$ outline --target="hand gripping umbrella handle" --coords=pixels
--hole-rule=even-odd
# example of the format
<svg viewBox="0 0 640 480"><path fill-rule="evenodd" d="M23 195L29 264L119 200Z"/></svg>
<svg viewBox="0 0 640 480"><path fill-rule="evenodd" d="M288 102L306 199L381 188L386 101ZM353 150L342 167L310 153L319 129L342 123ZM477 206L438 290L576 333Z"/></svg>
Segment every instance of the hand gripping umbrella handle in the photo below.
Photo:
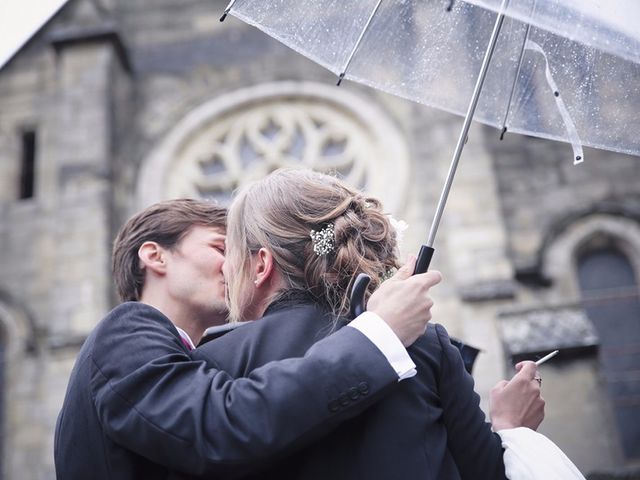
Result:
<svg viewBox="0 0 640 480"><path fill-rule="evenodd" d="M371 280L370 276L361 272L355 279L351 290L350 299L350 312L351 318L355 318L364 312L365 308L365 292ZM434 252L434 248L424 245L422 245L417 258L414 270L413 275L424 273L428 270Z"/></svg>

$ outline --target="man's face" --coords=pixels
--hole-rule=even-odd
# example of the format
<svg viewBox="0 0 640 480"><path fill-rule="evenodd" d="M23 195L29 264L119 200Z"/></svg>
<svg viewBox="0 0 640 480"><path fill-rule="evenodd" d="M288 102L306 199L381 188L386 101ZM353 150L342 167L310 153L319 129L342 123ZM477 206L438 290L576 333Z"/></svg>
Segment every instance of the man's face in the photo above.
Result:
<svg viewBox="0 0 640 480"><path fill-rule="evenodd" d="M168 263L167 276L169 283L169 293L174 301L180 302L183 307L193 311L194 315L200 315L204 318L212 318L212 322L219 323L218 317L222 315L226 316L227 309L225 299L225 284L222 269L225 259L225 235L221 229L203 226L194 226L189 231L172 251L167 252Z"/></svg>

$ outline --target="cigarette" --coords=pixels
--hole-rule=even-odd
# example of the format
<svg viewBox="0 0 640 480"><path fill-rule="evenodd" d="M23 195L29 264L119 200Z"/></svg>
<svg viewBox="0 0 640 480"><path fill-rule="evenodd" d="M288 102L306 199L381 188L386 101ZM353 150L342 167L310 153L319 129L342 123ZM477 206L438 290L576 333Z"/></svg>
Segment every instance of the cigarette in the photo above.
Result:
<svg viewBox="0 0 640 480"><path fill-rule="evenodd" d="M552 358L559 353L559 350L556 350L552 352L543 357L535 362L536 365L538 366L544 363Z"/></svg>

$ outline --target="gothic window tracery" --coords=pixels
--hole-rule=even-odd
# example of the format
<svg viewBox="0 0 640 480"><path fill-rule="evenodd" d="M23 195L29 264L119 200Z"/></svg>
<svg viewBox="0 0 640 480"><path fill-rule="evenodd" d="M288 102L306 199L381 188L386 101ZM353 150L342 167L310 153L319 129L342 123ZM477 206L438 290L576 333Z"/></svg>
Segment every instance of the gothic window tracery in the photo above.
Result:
<svg viewBox="0 0 640 480"><path fill-rule="evenodd" d="M328 86L304 83L284 82L259 86L233 93L214 100L191 112L167 137L143 165L139 183L140 203L146 204L166 198L186 197L211 198L227 205L230 201L233 191L246 183L260 178L280 167L308 167L321 172L335 172L351 184L381 198L390 212L400 208L408 177L408 157L405 144L395 127L380 110L350 93Z"/></svg>

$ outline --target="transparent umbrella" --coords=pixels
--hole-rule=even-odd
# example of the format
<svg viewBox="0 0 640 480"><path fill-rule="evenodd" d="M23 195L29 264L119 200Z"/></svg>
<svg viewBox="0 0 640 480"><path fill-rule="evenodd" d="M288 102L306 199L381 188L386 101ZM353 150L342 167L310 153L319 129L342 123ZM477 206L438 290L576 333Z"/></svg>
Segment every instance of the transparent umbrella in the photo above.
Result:
<svg viewBox="0 0 640 480"><path fill-rule="evenodd" d="M346 78L407 99L466 116L427 242L420 254L416 272L427 270L433 251L432 247L442 213L472 119L497 128L500 135L513 132L567 142L572 145L576 164L584 160L582 145L640 155L640 15L640 1L631 0L232 0L225 12L249 23L335 73L340 80Z"/></svg>
<svg viewBox="0 0 640 480"><path fill-rule="evenodd" d="M497 15L502 5L506 18L499 35L474 119L501 129L506 125L510 131L640 155L639 118L638 112L629 113L629 101L637 104L640 91L640 3L636 0L236 0L228 7L231 14L260 29L340 76L421 103L462 115L466 112ZM573 125L567 125L564 110Z"/></svg>

